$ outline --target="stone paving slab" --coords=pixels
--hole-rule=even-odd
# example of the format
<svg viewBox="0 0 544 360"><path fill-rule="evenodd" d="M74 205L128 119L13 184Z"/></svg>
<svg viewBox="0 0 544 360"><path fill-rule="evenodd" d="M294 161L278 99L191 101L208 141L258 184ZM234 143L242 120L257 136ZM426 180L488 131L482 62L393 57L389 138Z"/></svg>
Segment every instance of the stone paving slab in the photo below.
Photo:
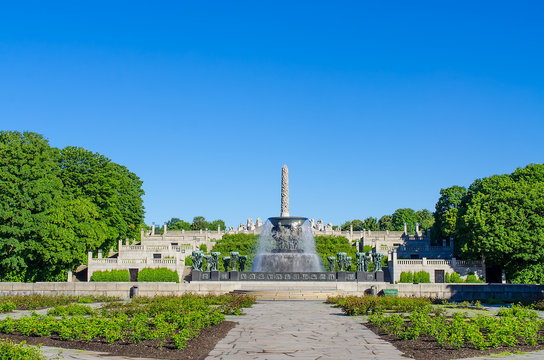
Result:
<svg viewBox="0 0 544 360"><path fill-rule="evenodd" d="M246 315L231 317L227 319L240 323L227 334L208 355L207 359L320 359L406 359L394 346L383 340L363 325L361 319L344 316L340 310L320 301L277 301L273 302L259 302L249 309L245 309Z"/></svg>
<svg viewBox="0 0 544 360"><path fill-rule="evenodd" d="M460 359L457 360L540 360L544 359L544 351L537 351L535 352L525 353L523 354L505 355L486 356Z"/></svg>
<svg viewBox="0 0 544 360"><path fill-rule="evenodd" d="M66 349L54 347L50 347L42 346L41 350L48 360L69 360L73 359L82 360L106 360L104 359L113 360L158 360L156 359L142 358L136 357L114 356L108 354L108 353L71 349Z"/></svg>

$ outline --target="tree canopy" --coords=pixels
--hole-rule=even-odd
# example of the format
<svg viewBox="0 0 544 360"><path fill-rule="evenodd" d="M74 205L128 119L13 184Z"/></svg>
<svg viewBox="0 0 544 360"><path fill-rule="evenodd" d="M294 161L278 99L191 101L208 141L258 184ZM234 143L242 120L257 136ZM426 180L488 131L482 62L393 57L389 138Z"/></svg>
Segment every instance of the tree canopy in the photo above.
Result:
<svg viewBox="0 0 544 360"><path fill-rule="evenodd" d="M135 236L142 221L143 213L141 182L137 176L122 166L114 163L102 155L79 148L68 147L61 150L51 147L43 136L32 132L21 132L1 131L0 139L0 279L22 281L56 280L64 277L67 268L73 268L85 261L88 251L100 248L107 250L116 244L118 239Z"/></svg>
<svg viewBox="0 0 544 360"><path fill-rule="evenodd" d="M533 282L544 283L544 269L542 265L544 258L544 165L535 164L518 169L509 175L496 175L474 181L468 190L459 207L458 219L455 231L456 235L456 250L462 256L473 259L483 256L488 264L503 267L506 271L508 278L513 282Z"/></svg>

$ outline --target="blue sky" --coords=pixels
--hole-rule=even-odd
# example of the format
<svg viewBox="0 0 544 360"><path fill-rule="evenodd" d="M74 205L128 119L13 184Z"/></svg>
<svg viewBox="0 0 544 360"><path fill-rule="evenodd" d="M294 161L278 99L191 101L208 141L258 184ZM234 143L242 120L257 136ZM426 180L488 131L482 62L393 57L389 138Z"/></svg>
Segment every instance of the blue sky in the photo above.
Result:
<svg viewBox="0 0 544 360"><path fill-rule="evenodd" d="M147 1L43 2L20 1L0 4L0 129L41 132L56 147L72 145L96 151L129 168L144 181L146 221L161 223L174 216L188 220L199 214L211 220L221 218L234 227L248 218L278 216L281 165L288 164L291 177L291 215L325 219L336 224L349 219L388 214L401 207L433 210L441 188L456 185L467 186L476 178L509 172L526 164L544 162L544 49L543 3L539 1L320 2L316 1L178 2Z"/></svg>

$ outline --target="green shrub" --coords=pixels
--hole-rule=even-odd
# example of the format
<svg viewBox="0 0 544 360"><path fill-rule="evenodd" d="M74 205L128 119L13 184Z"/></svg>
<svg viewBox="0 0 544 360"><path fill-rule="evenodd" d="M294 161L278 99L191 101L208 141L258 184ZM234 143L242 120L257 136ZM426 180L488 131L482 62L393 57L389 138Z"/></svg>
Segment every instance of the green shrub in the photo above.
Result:
<svg viewBox="0 0 544 360"><path fill-rule="evenodd" d="M128 270L112 270L110 271L98 271L93 273L91 277L90 281L101 282L130 282L130 276Z"/></svg>
<svg viewBox="0 0 544 360"><path fill-rule="evenodd" d="M206 244L201 244L199 248L199 250L204 252L205 253L208 251L207 248Z"/></svg>
<svg viewBox="0 0 544 360"><path fill-rule="evenodd" d="M479 279L475 274L471 273L469 273L465 281L465 283L483 283L483 280Z"/></svg>
<svg viewBox="0 0 544 360"><path fill-rule="evenodd" d="M138 282L174 282L179 283L179 276L177 271L173 271L165 268L159 268L153 269L149 268L145 268L138 273Z"/></svg>
<svg viewBox="0 0 544 360"><path fill-rule="evenodd" d="M399 283L413 283L413 273L411 272L401 272L400 279Z"/></svg>
<svg viewBox="0 0 544 360"><path fill-rule="evenodd" d="M16 307L16 305L14 302L7 300L3 301L0 301L0 313L3 312L9 312L13 311Z"/></svg>
<svg viewBox="0 0 544 360"><path fill-rule="evenodd" d="M420 272L414 273L414 283L430 283L430 275L428 272L422 271L418 271Z"/></svg>
<svg viewBox="0 0 544 360"><path fill-rule="evenodd" d="M46 358L41 352L38 348L29 347L25 346L25 342L18 344L14 343L9 340L5 339L0 339L0 360L45 360Z"/></svg>
<svg viewBox="0 0 544 360"><path fill-rule="evenodd" d="M185 266L192 266L193 264L192 260L188 255L185 259Z"/></svg>
<svg viewBox="0 0 544 360"><path fill-rule="evenodd" d="M465 281L466 280L462 279L459 273L454 272L449 276L449 280L447 280L447 282L452 283L464 283Z"/></svg>

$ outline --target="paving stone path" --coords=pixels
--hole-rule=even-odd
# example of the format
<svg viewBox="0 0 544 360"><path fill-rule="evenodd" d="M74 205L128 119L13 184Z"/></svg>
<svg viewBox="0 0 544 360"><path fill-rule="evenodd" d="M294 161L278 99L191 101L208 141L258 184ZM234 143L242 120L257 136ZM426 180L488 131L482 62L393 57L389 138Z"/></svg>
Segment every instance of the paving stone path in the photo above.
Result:
<svg viewBox="0 0 544 360"><path fill-rule="evenodd" d="M256 303L251 309L244 309L247 315L231 318L240 323L227 334L209 354L207 359L319 359L406 359L393 345L381 339L371 331L362 325L362 319L344 316L340 310L320 301L273 301Z"/></svg>

